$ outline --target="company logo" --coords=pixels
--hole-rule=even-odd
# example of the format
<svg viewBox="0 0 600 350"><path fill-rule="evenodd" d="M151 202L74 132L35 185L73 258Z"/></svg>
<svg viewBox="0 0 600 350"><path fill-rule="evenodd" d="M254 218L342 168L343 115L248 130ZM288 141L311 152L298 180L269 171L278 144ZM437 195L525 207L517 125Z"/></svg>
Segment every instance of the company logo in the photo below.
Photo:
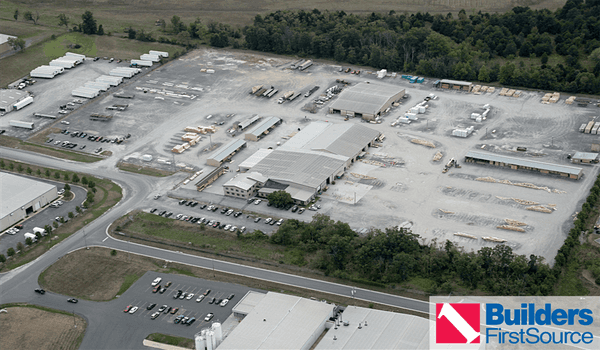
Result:
<svg viewBox="0 0 600 350"><path fill-rule="evenodd" d="M480 340L480 303L436 303L436 344L479 344Z"/></svg>

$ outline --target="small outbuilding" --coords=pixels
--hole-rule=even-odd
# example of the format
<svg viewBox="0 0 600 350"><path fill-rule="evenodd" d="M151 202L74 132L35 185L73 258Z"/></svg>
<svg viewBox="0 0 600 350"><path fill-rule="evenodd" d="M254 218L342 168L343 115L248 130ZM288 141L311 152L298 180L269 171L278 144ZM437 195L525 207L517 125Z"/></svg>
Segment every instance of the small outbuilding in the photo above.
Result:
<svg viewBox="0 0 600 350"><path fill-rule="evenodd" d="M599 159L599 154L597 153L581 152L576 152L572 157L571 159L572 163L588 163L586 164L598 163Z"/></svg>
<svg viewBox="0 0 600 350"><path fill-rule="evenodd" d="M473 85L471 82L461 81L447 79L443 79L435 82L435 86L439 88L458 90L469 92L471 92Z"/></svg>
<svg viewBox="0 0 600 350"><path fill-rule="evenodd" d="M282 119L275 117L270 117L264 119L257 123L255 127L248 131L245 135L245 140L258 141L263 137L269 133L274 128L282 123Z"/></svg>

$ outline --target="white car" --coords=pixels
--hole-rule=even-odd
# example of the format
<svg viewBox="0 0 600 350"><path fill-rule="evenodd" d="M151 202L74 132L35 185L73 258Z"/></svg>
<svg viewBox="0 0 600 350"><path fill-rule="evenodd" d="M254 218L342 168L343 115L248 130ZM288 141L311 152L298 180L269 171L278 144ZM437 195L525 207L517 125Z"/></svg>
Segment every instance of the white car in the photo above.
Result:
<svg viewBox="0 0 600 350"><path fill-rule="evenodd" d="M204 298L205 296L204 295L200 295L196 300L196 302L201 302Z"/></svg>
<svg viewBox="0 0 600 350"><path fill-rule="evenodd" d="M227 224L224 228L225 231L228 231L230 229L231 225L229 224Z"/></svg>
<svg viewBox="0 0 600 350"><path fill-rule="evenodd" d="M232 226L230 229L231 232L235 232L237 230L237 226Z"/></svg>
<svg viewBox="0 0 600 350"><path fill-rule="evenodd" d="M65 121L61 121L61 124L69 125L70 123L71 122Z"/></svg>
<svg viewBox="0 0 600 350"><path fill-rule="evenodd" d="M158 285L162 280L162 278L160 277L158 277L154 279L151 285L152 287L153 285L153 287Z"/></svg>
<svg viewBox="0 0 600 350"><path fill-rule="evenodd" d="M221 307L223 307L227 305L229 301L228 299L224 299L220 304Z"/></svg>
<svg viewBox="0 0 600 350"><path fill-rule="evenodd" d="M179 214L174 218L178 220L182 217L183 217L183 214Z"/></svg>
<svg viewBox="0 0 600 350"><path fill-rule="evenodd" d="M137 305L136 307L135 305L134 307L130 309L129 313L131 314L135 313L138 309Z"/></svg>
<svg viewBox="0 0 600 350"><path fill-rule="evenodd" d="M259 205L262 201L261 199L257 199L254 203L255 205Z"/></svg>
<svg viewBox="0 0 600 350"><path fill-rule="evenodd" d="M265 224L269 224L272 220L272 218L268 218L265 220Z"/></svg>
<svg viewBox="0 0 600 350"><path fill-rule="evenodd" d="M187 300L189 300L193 298L194 294L195 293L189 293L186 297Z"/></svg>

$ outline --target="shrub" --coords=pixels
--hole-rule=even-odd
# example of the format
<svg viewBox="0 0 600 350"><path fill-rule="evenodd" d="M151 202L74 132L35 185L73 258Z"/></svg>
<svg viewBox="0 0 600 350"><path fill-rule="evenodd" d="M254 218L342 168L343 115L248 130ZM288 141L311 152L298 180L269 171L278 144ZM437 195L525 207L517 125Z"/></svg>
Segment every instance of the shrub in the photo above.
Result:
<svg viewBox="0 0 600 350"><path fill-rule="evenodd" d="M110 256L116 256L117 255L117 251L113 249L110 254L112 255Z"/></svg>
<svg viewBox="0 0 600 350"><path fill-rule="evenodd" d="M10 257L15 255L15 249L11 247L11 249L10 247L7 251L7 255Z"/></svg>
<svg viewBox="0 0 600 350"><path fill-rule="evenodd" d="M21 253L24 249L24 246L22 242L18 242L16 247L17 249L17 251L21 251Z"/></svg>
<svg viewBox="0 0 600 350"><path fill-rule="evenodd" d="M27 237L25 241L25 243L29 246L31 246L33 243L33 241L31 237Z"/></svg>

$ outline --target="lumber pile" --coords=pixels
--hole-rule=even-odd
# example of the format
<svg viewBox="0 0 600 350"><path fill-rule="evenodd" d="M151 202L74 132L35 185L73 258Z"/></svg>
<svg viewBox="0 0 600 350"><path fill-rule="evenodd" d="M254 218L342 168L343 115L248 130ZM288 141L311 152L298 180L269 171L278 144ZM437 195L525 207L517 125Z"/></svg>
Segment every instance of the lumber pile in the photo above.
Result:
<svg viewBox="0 0 600 350"><path fill-rule="evenodd" d="M436 148L435 144L429 141L418 139L412 139L411 142L417 144L418 144L432 148Z"/></svg>
<svg viewBox="0 0 600 350"><path fill-rule="evenodd" d="M437 161L442 160L440 159L444 156L443 155L442 153L438 151L434 156L433 159L433 161Z"/></svg>
<svg viewBox="0 0 600 350"><path fill-rule="evenodd" d="M459 232L455 233L454 234L454 235L473 239L479 239L476 236L465 233Z"/></svg>
<svg viewBox="0 0 600 350"><path fill-rule="evenodd" d="M521 232L525 232L525 229L521 228L521 227L510 225L500 225L495 228L501 229L514 231Z"/></svg>
<svg viewBox="0 0 600 350"><path fill-rule="evenodd" d="M546 213L551 213L554 211L544 206L534 205L536 206L532 206L526 207L527 210L536 211Z"/></svg>
<svg viewBox="0 0 600 350"><path fill-rule="evenodd" d="M505 221L508 225L517 226L526 226L527 224L516 220L510 219L505 219Z"/></svg>
<svg viewBox="0 0 600 350"><path fill-rule="evenodd" d="M509 90L508 88L502 88L499 94L501 96L506 96L506 95Z"/></svg>
<svg viewBox="0 0 600 350"><path fill-rule="evenodd" d="M499 243L503 243L507 241L506 239L503 239L495 237L482 237L483 240Z"/></svg>
<svg viewBox="0 0 600 350"><path fill-rule="evenodd" d="M560 93L556 92L552 93L546 93L542 98L542 103L546 102L547 103L557 103L560 98Z"/></svg>
<svg viewBox="0 0 600 350"><path fill-rule="evenodd" d="M564 102L569 105L573 104L574 100L575 102L576 96L571 96Z"/></svg>
<svg viewBox="0 0 600 350"><path fill-rule="evenodd" d="M450 211L444 210L440 208L439 211L440 211L445 214L453 214L455 213Z"/></svg>
<svg viewBox="0 0 600 350"><path fill-rule="evenodd" d="M189 126L185 127L184 131L199 134L215 133L216 131L216 127L212 125L210 126L199 126L195 127L193 126Z"/></svg>

